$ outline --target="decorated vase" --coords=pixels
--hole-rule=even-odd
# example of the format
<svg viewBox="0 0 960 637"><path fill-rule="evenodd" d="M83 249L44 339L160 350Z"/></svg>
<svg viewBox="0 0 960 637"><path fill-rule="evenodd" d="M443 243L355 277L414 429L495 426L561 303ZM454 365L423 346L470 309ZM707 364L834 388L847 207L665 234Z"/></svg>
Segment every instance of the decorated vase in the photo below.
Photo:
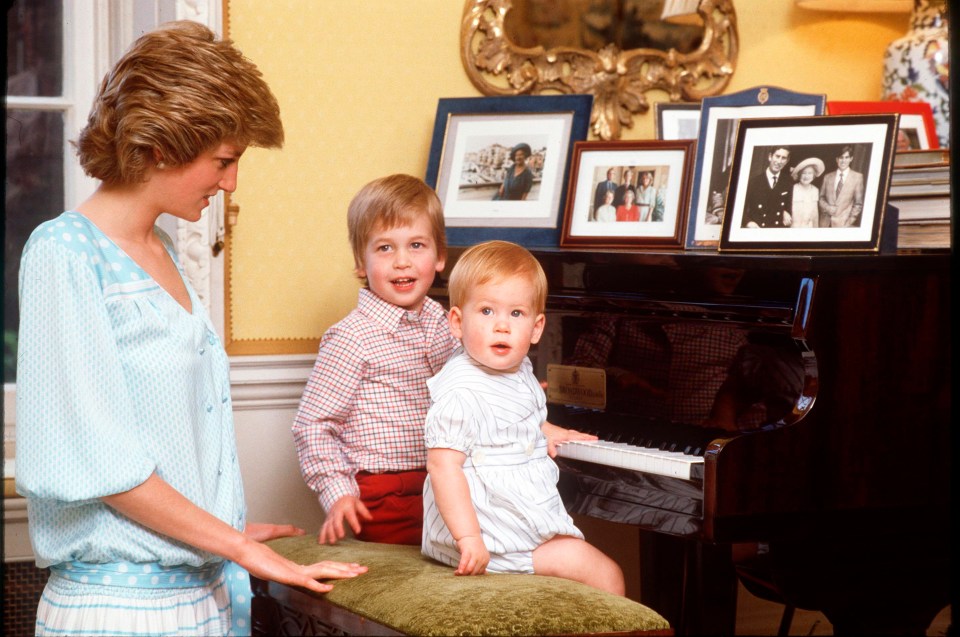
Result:
<svg viewBox="0 0 960 637"><path fill-rule="evenodd" d="M909 29L905 36L893 41L889 46L885 55L882 99L913 102L922 101L928 102L932 109L940 146L948 148L950 134L949 55L948 13L946 0L914 0Z"/></svg>

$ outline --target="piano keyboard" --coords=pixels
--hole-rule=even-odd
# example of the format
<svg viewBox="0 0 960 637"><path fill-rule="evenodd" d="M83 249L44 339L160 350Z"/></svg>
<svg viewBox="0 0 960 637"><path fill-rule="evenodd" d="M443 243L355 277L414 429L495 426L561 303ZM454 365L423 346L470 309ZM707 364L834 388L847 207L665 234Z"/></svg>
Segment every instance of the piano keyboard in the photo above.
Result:
<svg viewBox="0 0 960 637"><path fill-rule="evenodd" d="M564 443L558 447L558 457L565 458L659 475L691 480L695 473L702 477L703 457L690 455L679 452L641 447L620 442L599 440L597 441L572 441ZM693 472L696 465L700 465L699 471Z"/></svg>

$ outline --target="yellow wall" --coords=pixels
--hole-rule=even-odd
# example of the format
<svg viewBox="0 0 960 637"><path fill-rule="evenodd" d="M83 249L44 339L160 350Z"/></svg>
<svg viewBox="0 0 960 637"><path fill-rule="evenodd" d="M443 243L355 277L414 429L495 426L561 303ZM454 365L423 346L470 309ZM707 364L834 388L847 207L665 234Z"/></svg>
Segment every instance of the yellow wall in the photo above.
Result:
<svg viewBox="0 0 960 637"><path fill-rule="evenodd" d="M346 205L360 186L374 178L398 171L424 177L438 98L480 95L466 76L459 57L459 34L463 3L456 0L269 0L228 0L228 33L249 58L257 63L280 101L287 139L283 151L249 150L242 163L240 186L231 201L240 206L239 223L230 231L228 332L231 353L313 352L321 333L355 306L357 286L345 226ZM825 93L830 100L879 100L883 51L889 42L906 32L909 16L822 13L797 9L790 0L735 0L740 38L740 57L727 93L763 84L804 92ZM650 139L653 131L652 112L636 117L633 128L624 130L623 139Z"/></svg>

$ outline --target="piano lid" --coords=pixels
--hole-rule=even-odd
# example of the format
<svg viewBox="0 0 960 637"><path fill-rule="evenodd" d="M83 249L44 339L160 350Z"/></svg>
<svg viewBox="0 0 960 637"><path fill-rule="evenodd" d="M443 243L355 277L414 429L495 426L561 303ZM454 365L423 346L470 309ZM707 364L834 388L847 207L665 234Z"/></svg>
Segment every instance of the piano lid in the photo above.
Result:
<svg viewBox="0 0 960 637"><path fill-rule="evenodd" d="M545 334L531 356L539 376L546 379L546 364L559 363L606 371L606 412L640 421L700 426L725 431L745 431L794 420L798 402L808 409L813 397L806 394L809 376L816 377L815 360L804 342L806 319L811 307L815 280L802 273L712 265L690 269L667 263L563 263L551 273Z"/></svg>
<svg viewBox="0 0 960 637"><path fill-rule="evenodd" d="M807 258L776 259L725 257L710 255L557 250L533 250L547 274L549 287L546 328L542 339L529 353L538 377L546 381L548 365L560 364L603 369L606 374L606 416L621 415L626 422L675 423L731 432L744 431L798 420L813 403L817 362L804 341L817 278ZM430 296L445 302L445 281L440 276ZM559 424L570 421L553 406L550 420ZM461 249L451 247L451 265ZM577 413L579 427L585 424Z"/></svg>

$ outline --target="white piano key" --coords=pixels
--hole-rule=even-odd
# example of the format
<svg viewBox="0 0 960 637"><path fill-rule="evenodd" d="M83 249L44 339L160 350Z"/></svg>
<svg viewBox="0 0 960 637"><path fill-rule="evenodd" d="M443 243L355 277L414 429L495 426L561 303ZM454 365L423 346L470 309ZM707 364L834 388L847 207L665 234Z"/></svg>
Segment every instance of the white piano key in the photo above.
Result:
<svg viewBox="0 0 960 637"><path fill-rule="evenodd" d="M660 475L690 479L692 466L704 462L702 457L689 455L678 452L641 447L618 442L604 441L572 441L560 445L557 456L566 458Z"/></svg>

